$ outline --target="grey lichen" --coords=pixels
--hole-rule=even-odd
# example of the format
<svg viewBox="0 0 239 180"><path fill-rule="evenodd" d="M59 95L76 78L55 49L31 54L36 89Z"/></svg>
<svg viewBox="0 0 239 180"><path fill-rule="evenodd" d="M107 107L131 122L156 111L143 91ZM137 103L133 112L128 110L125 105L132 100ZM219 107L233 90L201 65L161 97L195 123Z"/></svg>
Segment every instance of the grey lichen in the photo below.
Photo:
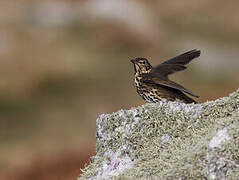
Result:
<svg viewBox="0 0 239 180"><path fill-rule="evenodd" d="M200 104L186 104L179 102L175 102L161 101L160 103L148 104L129 110L121 110L112 114L103 114L97 120L97 154L92 159L92 163L85 168L79 180L84 179L168 179L239 179L239 140L238 136L239 128L239 89L229 96L213 101Z"/></svg>

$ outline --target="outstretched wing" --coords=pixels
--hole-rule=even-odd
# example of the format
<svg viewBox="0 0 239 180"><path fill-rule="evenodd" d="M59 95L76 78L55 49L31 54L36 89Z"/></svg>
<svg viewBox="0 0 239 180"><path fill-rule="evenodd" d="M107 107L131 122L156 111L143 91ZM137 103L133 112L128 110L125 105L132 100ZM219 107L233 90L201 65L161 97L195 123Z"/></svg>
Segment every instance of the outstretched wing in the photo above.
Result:
<svg viewBox="0 0 239 180"><path fill-rule="evenodd" d="M150 72L151 75L163 78L163 77L167 77L169 75L179 71L186 70L184 69L188 68L183 65L179 64L161 64L157 66L152 68Z"/></svg>
<svg viewBox="0 0 239 180"><path fill-rule="evenodd" d="M199 51L201 50L197 50L196 49L192 50L177 56L166 61L161 64L178 64L185 65L189 63L192 59L199 57L201 52ZM159 67L161 65L160 63Z"/></svg>
<svg viewBox="0 0 239 180"><path fill-rule="evenodd" d="M162 80L162 78L154 77L150 77L149 75L145 74L142 79L143 82L153 84L157 84L169 87L175 89L182 91L191 95L192 96L199 98L199 96L194 94L193 93L182 86L172 81L167 78L163 78Z"/></svg>
<svg viewBox="0 0 239 180"><path fill-rule="evenodd" d="M158 66L153 67L150 73L153 74L154 74L154 76L162 77L166 77L171 74L176 73L174 72L185 70L186 68L184 65L188 64L191 60L195 58L200 56L200 51L195 49L193 50L192 50L180 55L166 61L161 64L157 65Z"/></svg>

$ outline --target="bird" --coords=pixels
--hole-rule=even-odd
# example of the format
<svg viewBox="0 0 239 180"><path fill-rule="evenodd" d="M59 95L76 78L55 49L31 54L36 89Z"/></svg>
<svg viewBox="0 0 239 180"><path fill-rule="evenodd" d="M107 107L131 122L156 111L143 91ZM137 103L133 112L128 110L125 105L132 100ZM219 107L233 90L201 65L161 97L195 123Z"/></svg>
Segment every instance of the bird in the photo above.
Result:
<svg viewBox="0 0 239 180"><path fill-rule="evenodd" d="M202 51L195 49L189 51L172 58L154 67L153 67L146 58L135 58L131 60L134 66L135 73L134 74L134 85L138 93L146 102L151 103L155 103L159 102L163 100L174 101L179 101L183 102L187 104L192 103L196 103L198 102L185 94L188 94L194 97L199 98L199 96L193 93L179 84L169 79L168 76L179 71L183 71L187 68L185 65L195 58L199 57Z"/></svg>

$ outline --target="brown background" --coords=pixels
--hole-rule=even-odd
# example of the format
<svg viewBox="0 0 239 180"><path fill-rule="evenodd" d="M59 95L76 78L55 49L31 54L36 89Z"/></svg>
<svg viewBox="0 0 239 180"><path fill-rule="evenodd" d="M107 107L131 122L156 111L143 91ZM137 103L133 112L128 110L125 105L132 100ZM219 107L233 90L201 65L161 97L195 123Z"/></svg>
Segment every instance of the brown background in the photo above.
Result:
<svg viewBox="0 0 239 180"><path fill-rule="evenodd" d="M202 50L201 57L191 63L186 71L175 74L171 78L202 97L198 101L203 102L225 96L238 88L239 82L238 74L239 38L239 2L234 1L212 0L190 1L182 0L162 1L130 0L110 0L92 1L80 0L63 1L43 0L39 1L29 0L8 1L0 1L0 179L26 180L39 179L50 180L57 179L76 179L85 163L90 161L89 156L94 154L95 148L95 121L99 114L112 112L121 109L128 109L145 103L137 95L133 85L133 67L129 60L135 57L147 57L154 66L166 59L195 48Z"/></svg>

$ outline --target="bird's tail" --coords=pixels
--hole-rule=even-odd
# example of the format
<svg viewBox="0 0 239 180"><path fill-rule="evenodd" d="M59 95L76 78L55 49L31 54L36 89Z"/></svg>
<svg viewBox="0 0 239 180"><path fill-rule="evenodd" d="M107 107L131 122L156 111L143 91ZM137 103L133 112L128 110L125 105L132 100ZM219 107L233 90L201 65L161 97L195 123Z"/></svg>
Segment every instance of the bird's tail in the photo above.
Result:
<svg viewBox="0 0 239 180"><path fill-rule="evenodd" d="M183 93L183 98L185 102L185 103L190 104L188 103L193 103L197 104L198 102L188 96Z"/></svg>

